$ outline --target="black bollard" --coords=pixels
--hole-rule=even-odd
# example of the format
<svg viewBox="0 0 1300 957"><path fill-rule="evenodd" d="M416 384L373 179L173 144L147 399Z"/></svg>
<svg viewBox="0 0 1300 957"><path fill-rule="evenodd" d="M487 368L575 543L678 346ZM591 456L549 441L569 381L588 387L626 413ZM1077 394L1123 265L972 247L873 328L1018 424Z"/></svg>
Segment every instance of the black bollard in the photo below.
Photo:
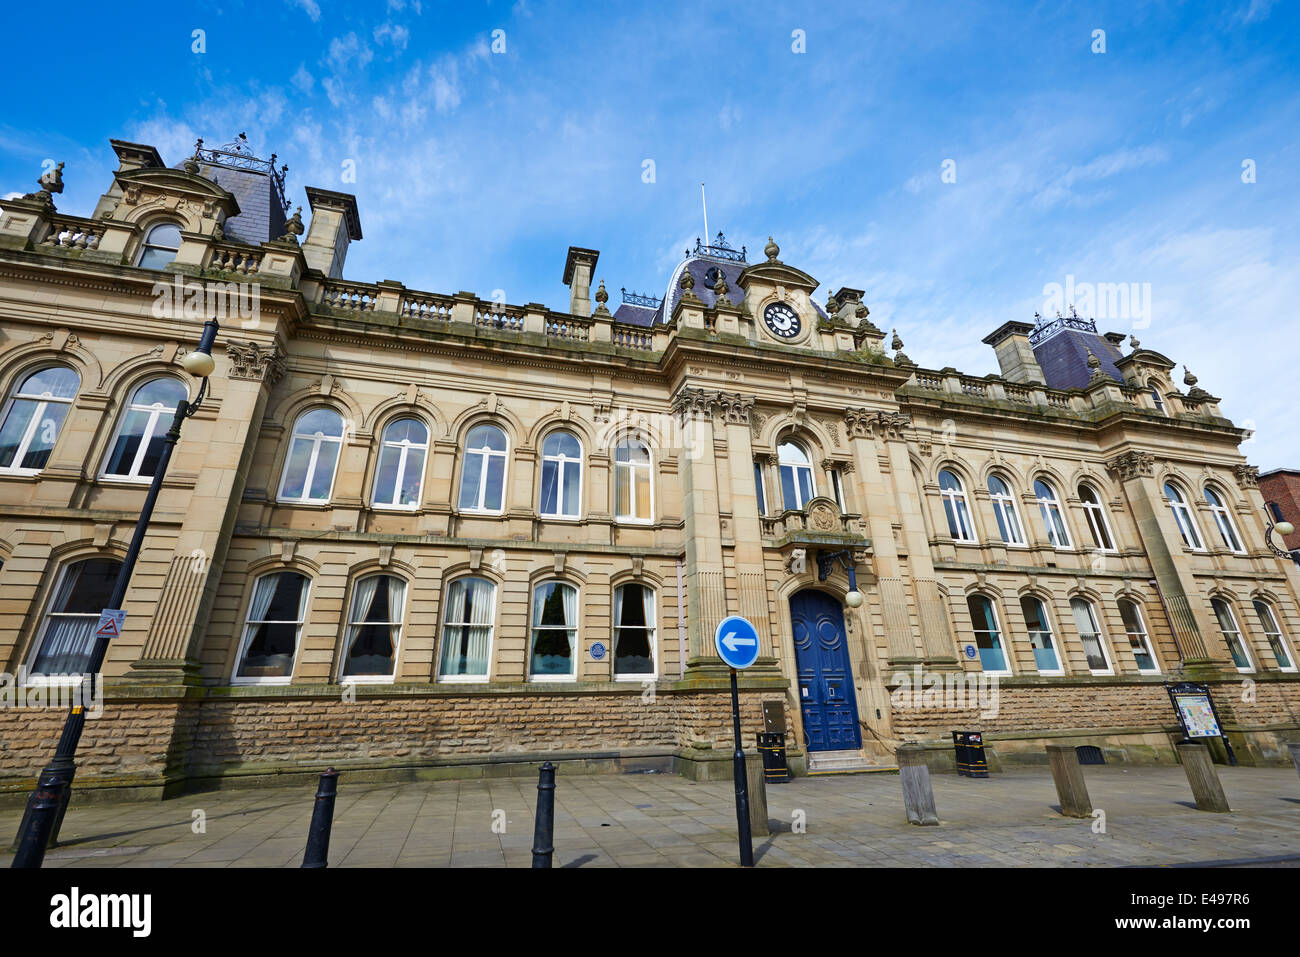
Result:
<svg viewBox="0 0 1300 957"><path fill-rule="evenodd" d="M551 868L553 851L555 768L551 762L547 761L540 767L537 806L535 818L535 829L532 868Z"/></svg>
<svg viewBox="0 0 1300 957"><path fill-rule="evenodd" d="M61 805L61 796L58 788L42 785L37 788L28 805L28 826L21 832L16 854L11 864L12 868L41 868L54 823Z"/></svg>
<svg viewBox="0 0 1300 957"><path fill-rule="evenodd" d="M305 869L315 869L326 868L335 800L337 793L338 772L330 766L321 776L316 796L305 855L301 867Z"/></svg>

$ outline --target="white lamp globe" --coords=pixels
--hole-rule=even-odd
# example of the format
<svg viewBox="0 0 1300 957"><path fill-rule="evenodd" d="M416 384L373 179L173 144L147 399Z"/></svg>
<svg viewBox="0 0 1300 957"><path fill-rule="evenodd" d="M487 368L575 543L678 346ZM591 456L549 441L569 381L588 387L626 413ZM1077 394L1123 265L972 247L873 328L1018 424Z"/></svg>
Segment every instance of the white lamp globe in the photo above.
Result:
<svg viewBox="0 0 1300 957"><path fill-rule="evenodd" d="M1274 529L1283 536L1287 536L1293 533L1296 527L1291 523L1286 521L1275 523Z"/></svg>
<svg viewBox="0 0 1300 957"><path fill-rule="evenodd" d="M215 365L213 357L207 353L195 351L187 355L183 361L184 368L191 374L199 378L206 378L213 372Z"/></svg>
<svg viewBox="0 0 1300 957"><path fill-rule="evenodd" d="M847 593L845 597L845 604L850 608L856 609L862 605L864 600L862 593L856 590L852 590Z"/></svg>

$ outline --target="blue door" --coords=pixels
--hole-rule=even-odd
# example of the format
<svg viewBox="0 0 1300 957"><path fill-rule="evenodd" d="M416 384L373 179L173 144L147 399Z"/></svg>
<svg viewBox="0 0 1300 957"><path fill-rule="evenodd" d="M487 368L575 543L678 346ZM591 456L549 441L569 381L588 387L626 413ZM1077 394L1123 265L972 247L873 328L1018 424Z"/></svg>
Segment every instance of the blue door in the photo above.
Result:
<svg viewBox="0 0 1300 957"><path fill-rule="evenodd" d="M862 745L842 610L838 601L826 593L806 589L793 596L790 603L799 690L806 743L809 751L858 750Z"/></svg>

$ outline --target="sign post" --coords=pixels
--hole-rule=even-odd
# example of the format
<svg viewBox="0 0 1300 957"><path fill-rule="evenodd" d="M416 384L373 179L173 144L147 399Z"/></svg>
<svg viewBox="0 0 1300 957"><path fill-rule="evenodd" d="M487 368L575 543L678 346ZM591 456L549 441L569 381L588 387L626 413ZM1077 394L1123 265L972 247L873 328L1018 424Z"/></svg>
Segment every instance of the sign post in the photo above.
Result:
<svg viewBox="0 0 1300 957"><path fill-rule="evenodd" d="M1237 765L1237 760L1230 742L1219 720L1208 685L1202 683L1183 682L1166 686L1186 740L1220 737L1223 742L1230 765Z"/></svg>
<svg viewBox="0 0 1300 957"><path fill-rule="evenodd" d="M754 865L750 819L748 785L742 743L737 680L737 671L753 665L758 656L759 640L756 628L745 617L729 616L719 624L715 633L715 643L719 656L730 668L730 683L735 750L733 759L740 859L741 866L750 868Z"/></svg>

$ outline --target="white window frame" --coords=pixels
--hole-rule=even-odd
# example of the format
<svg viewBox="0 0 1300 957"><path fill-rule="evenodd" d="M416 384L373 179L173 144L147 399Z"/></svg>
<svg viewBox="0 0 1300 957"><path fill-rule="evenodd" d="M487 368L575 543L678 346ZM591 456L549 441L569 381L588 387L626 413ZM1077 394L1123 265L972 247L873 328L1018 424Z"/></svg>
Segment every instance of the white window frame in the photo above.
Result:
<svg viewBox="0 0 1300 957"><path fill-rule="evenodd" d="M150 237L160 228L170 226L175 228L180 232L184 230L182 224L166 220L162 220L151 224L141 241L140 248L133 263L136 267L153 269L158 272L167 265L174 261L179 253L180 244L176 247L165 246L149 242ZM143 260L150 250L162 250L172 252L172 258L160 267L142 266ZM183 236L179 241L183 243Z"/></svg>
<svg viewBox="0 0 1300 957"><path fill-rule="evenodd" d="M1279 669L1284 672L1293 673L1300 669L1295 654L1294 649L1282 629L1272 602L1262 597L1254 597L1252 602L1267 642L1270 646L1276 661L1277 650L1272 639L1276 637L1276 643L1281 645L1291 664L1287 667L1283 667L1279 662ZM1268 616L1267 622L1261 611L1261 606ZM1268 627L1271 621L1273 630Z"/></svg>
<svg viewBox="0 0 1300 957"><path fill-rule="evenodd" d="M446 582L445 589L444 605L440 612L440 629L435 649L436 660L435 665L437 683L448 683L481 684L490 682L494 666L494 651L498 613L498 599L500 588L497 583L481 575L461 575ZM452 586L458 581L463 581L475 579L486 583L491 588L490 601L492 614L488 629L488 646L486 656L486 672L482 675L466 674L446 674L442 672L445 650L444 646L449 628L447 604ZM463 628L471 626L470 622L453 622L449 624Z"/></svg>
<svg viewBox="0 0 1300 957"><path fill-rule="evenodd" d="M0 412L0 426L5 423L15 403L20 400L37 403L29 423L16 448L13 463L21 463L26 456L47 409L51 403L66 404L69 408L58 428L50 449L51 457L71 413L71 407L80 391L81 375L69 365L57 363L40 367L24 373L15 383L14 388ZM49 393L36 394L21 392L23 384L43 372L54 369L68 370L77 380L77 388L71 398L56 397ZM0 466L0 474L17 475L35 475L40 473L44 468L25 468L16 464L6 467Z"/></svg>
<svg viewBox="0 0 1300 957"><path fill-rule="evenodd" d="M423 497L425 479L429 461L429 430L427 424L419 417L404 415L394 419L386 424L382 433L372 489L372 506L375 510L414 512L420 509ZM412 449L424 452L415 501L405 506L395 502L381 502L378 497L383 453L386 448L400 449L392 496L395 500L399 496L405 474L409 454ZM390 441L382 437L392 428L404 421L413 421L418 423L425 429L426 439L424 443L416 443L406 439L399 441Z"/></svg>
<svg viewBox="0 0 1300 957"><path fill-rule="evenodd" d="M810 501L818 495L818 487L811 457L803 445L792 439L787 439L778 443L777 455L778 459L778 483L780 488L783 511L803 511ZM786 501L785 495L784 472L788 468L791 472L791 486L794 493L795 504L792 508ZM807 472L809 493L806 500L803 496L798 476L801 471ZM802 456L803 461L787 460L783 454L787 449L792 449Z"/></svg>
<svg viewBox="0 0 1300 957"><path fill-rule="evenodd" d="M119 420L105 453L99 476L102 481L141 484L152 484L153 476L140 476L140 468L149 446L156 434L165 435L175 414L177 405L169 409L157 401L148 406L136 404L135 397L146 387L158 381L169 381L181 386L182 394L178 404L189 401L189 393L183 382L171 376L155 376L138 384L132 391L129 399L119 416ZM148 412L149 416L133 459L127 473L111 473L107 471L116 445L132 412ZM155 433L165 412L168 417L161 432Z"/></svg>
<svg viewBox="0 0 1300 957"><path fill-rule="evenodd" d="M1034 495L1040 511L1040 517L1043 522L1049 545L1058 550L1068 551L1074 549L1071 535L1065 513L1055 487L1047 478L1039 477L1034 480ZM1051 518L1053 512L1059 520L1059 530L1054 527ZM1050 493L1050 497L1040 494L1036 486L1041 486ZM1064 541L1056 541L1059 536Z"/></svg>
<svg viewBox="0 0 1300 957"><path fill-rule="evenodd" d="M1112 527L1110 526L1100 491L1089 482L1081 482L1078 489L1080 501L1085 513L1086 522L1093 537L1096 551L1107 553L1114 553L1118 551L1118 544ZM1086 487L1091 493L1096 501L1090 503L1084 499L1083 491ZM1101 545L1100 540L1104 537L1111 542L1110 546Z"/></svg>
<svg viewBox="0 0 1300 957"><path fill-rule="evenodd" d="M568 521L576 521L581 519L583 512L585 473L585 447L579 435L569 429L557 429L547 434L542 442L542 464L538 478L538 512L540 516L549 520ZM553 513L543 511L542 489L547 461L555 463L557 474L556 501L557 511ZM546 443L551 437L560 434L570 435L578 443L579 451L577 459L563 454L549 454L545 452ZM576 468L578 473L577 502L577 510L573 513L562 512L565 482L568 471L572 468Z"/></svg>
<svg viewBox="0 0 1300 957"><path fill-rule="evenodd" d="M657 625L659 594L657 589L643 581L625 581L615 585L614 590L618 591L630 585L640 587L650 594L650 608L652 613L645 627L647 632L653 669L651 673L628 673L620 674L617 670L617 653L619 634L622 626L611 619L610 671L614 681L630 681L641 682L658 680L659 674L658 647L657 643L658 631ZM614 606L611 604L611 615Z"/></svg>
<svg viewBox="0 0 1300 957"><path fill-rule="evenodd" d="M1011 484L1004 476L998 473L991 473L986 484L988 488L995 515L995 520L1001 537L1004 526L1018 533L1020 539L1008 541L1004 536L1001 541L1008 547L1027 548L1028 544L1023 523L1019 514ZM1007 492L994 492L990 484L995 480L1000 481Z"/></svg>
<svg viewBox="0 0 1300 957"><path fill-rule="evenodd" d="M39 655L52 617L98 619L98 613L53 613L50 609L63 584L67 574L73 567L83 562L97 559L119 561L111 555L91 555L67 560L60 567L52 588L45 597L45 604L36 637L26 657L24 686L71 687L82 684L88 673L56 675L35 674L31 671Z"/></svg>
<svg viewBox="0 0 1300 957"><path fill-rule="evenodd" d="M615 520L622 524L632 524L647 525L653 524L655 512L654 452L649 443L634 437L625 437L615 445L614 458L615 481L614 486ZM620 481L628 482L628 500L634 510L638 507L635 469L644 469L648 477L648 514L644 517L634 514L622 514L618 512L619 488ZM649 461L642 463L629 461L621 462L618 458L619 449L626 445L638 444L645 449Z"/></svg>
<svg viewBox="0 0 1300 957"><path fill-rule="evenodd" d="M306 410L296 417L288 450L281 469L281 478L277 495L277 502L296 504L327 504L331 501L333 488L337 478L343 450L343 433L347 431L344 419L336 410L326 406L319 406ZM300 439L312 443L312 447L303 481L303 496L298 498L287 497L283 491L289 475L295 445ZM314 479L321 449L326 442L337 443L338 449L333 465L329 490L324 498L316 499L308 497ZM337 416L340 426L340 436L327 436L323 432L303 433L298 432L298 423L310 413L321 410L330 412Z"/></svg>
<svg viewBox="0 0 1300 957"><path fill-rule="evenodd" d="M510 436L505 429L492 422L481 422L475 424L467 431L460 480L461 488L457 499L459 512L463 514L496 515L504 514L507 506L507 496L509 477ZM494 509L490 509L483 506L487 496L491 460L494 456L503 459L501 479L501 507ZM469 455L479 455L483 460L480 468L477 495L473 506L458 505L463 498ZM495 429L503 437L505 444L504 450L494 450L484 446L475 450L469 447L469 436L480 427Z"/></svg>
<svg viewBox="0 0 1300 957"><path fill-rule="evenodd" d="M302 648L303 631L309 615L313 578L295 568L278 568L258 575L253 579L240 621L241 634L233 664L230 681L232 685L286 685L292 682ZM251 610L258 583L266 577L277 576L284 573L297 574L305 580L304 586L305 602L300 596L300 605L303 611L301 620L296 622L293 658L288 676L238 676L241 664L255 634L249 627L248 615ZM288 620L274 620L262 619L257 624L289 624Z"/></svg>
<svg viewBox="0 0 1300 957"><path fill-rule="evenodd" d="M1244 554L1246 550L1241 536L1232 518L1225 496L1208 484L1203 489L1203 495L1213 517L1218 530L1225 547L1235 554Z"/></svg>
<svg viewBox="0 0 1300 957"><path fill-rule="evenodd" d="M1168 409L1163 399L1160 394L1159 383L1153 382L1149 384L1148 391L1153 400L1154 408L1162 415L1168 417L1169 413Z"/></svg>
<svg viewBox="0 0 1300 957"><path fill-rule="evenodd" d="M538 598L538 592L547 585L571 589L575 594L576 618L581 619L581 594L577 586L571 582L561 579L550 578L536 583L532 589L532 598L529 610L527 642L527 657L526 664L529 681L541 683L576 682L582 649L582 638L579 621L575 621L567 627L534 625ZM564 674L538 674L533 672L532 667L537 631L573 632L571 663L571 672Z"/></svg>
<svg viewBox="0 0 1300 957"><path fill-rule="evenodd" d="M1065 660L1063 650L1058 639L1051 626L1050 612L1045 601L1036 594L1020 595L1021 610L1024 614L1023 605L1026 600L1032 600L1037 602L1045 629L1041 630L1031 628L1026 615L1026 624L1032 651L1034 647L1033 642L1035 632L1045 635L1056 657L1057 665L1055 669L1043 670L1038 667L1037 656L1034 656L1035 664L1039 675L1048 676L1060 676L1065 674L1064 666Z"/></svg>
<svg viewBox="0 0 1300 957"><path fill-rule="evenodd" d="M1085 663L1086 661L1091 675L1114 675L1114 660L1109 648L1107 638L1097 612L1095 602L1083 596L1077 595L1071 597L1071 616L1079 635L1081 644L1084 648ZM1075 611L1074 601L1079 601L1087 611L1091 625L1094 630L1090 632L1095 638L1099 646L1106 665L1104 669L1093 668L1091 662L1087 662L1087 650Z"/></svg>
<svg viewBox="0 0 1300 957"><path fill-rule="evenodd" d="M967 500L964 483L961 478L954 470L945 468L940 470L938 478L940 497L949 533L955 543L974 544L978 542L972 514ZM943 489L943 477L946 473L958 484L956 489ZM968 537L953 533L962 531L963 524L967 527Z"/></svg>
<svg viewBox="0 0 1300 957"><path fill-rule="evenodd" d="M1134 661L1140 674L1162 674L1161 664L1149 631L1146 627L1141 603L1134 599L1121 597L1116 604L1121 613L1121 621L1125 626L1125 632L1131 654L1135 637L1139 638L1154 666L1150 669L1141 668L1134 653ZM1141 630L1137 632L1130 631L1123 621L1122 607L1124 602L1128 603L1132 610L1138 626Z"/></svg>
<svg viewBox="0 0 1300 957"><path fill-rule="evenodd" d="M1172 512L1184 546L1192 551L1203 552L1207 551L1204 538L1200 533L1195 521L1194 515L1186 496L1172 481L1165 481L1162 488L1166 501Z"/></svg>
<svg viewBox="0 0 1300 957"><path fill-rule="evenodd" d="M1234 664L1238 673L1255 673L1257 669L1249 645L1232 608L1232 603L1222 598L1216 596L1211 599L1212 610L1215 614L1216 621L1227 646L1228 646L1231 659L1231 647L1232 643L1214 606L1215 601L1221 603L1233 627L1232 631L1249 666L1244 667Z"/></svg>
<svg viewBox="0 0 1300 957"><path fill-rule="evenodd" d="M337 680L339 684L358 684L367 685L390 684L395 683L402 640L406 631L406 613L411 583L405 579L388 571L365 573L354 580L352 584L347 616L344 623L343 642L337 666ZM349 631L353 625L373 625L377 624L398 625L397 639L393 641L392 672L387 675L344 675L351 650L348 640ZM394 579L403 583L402 606L396 621L392 620L392 608L389 609L390 621L386 622L355 621L357 589L361 582L372 578Z"/></svg>
<svg viewBox="0 0 1300 957"><path fill-rule="evenodd" d="M983 673L990 676L1008 677L1013 675L1012 664L1012 654L1009 640L1001 623L997 608L997 603L988 596L978 592L973 595L967 595L968 607L968 615L971 619L973 633L976 637L977 659L981 661L981 666L983 670L983 661L978 654L978 635L982 632L987 633L987 629L976 628L974 617L970 614L969 603L971 597L978 597L984 599L991 610L999 646L1004 660L1005 669L993 671L984 669Z"/></svg>

